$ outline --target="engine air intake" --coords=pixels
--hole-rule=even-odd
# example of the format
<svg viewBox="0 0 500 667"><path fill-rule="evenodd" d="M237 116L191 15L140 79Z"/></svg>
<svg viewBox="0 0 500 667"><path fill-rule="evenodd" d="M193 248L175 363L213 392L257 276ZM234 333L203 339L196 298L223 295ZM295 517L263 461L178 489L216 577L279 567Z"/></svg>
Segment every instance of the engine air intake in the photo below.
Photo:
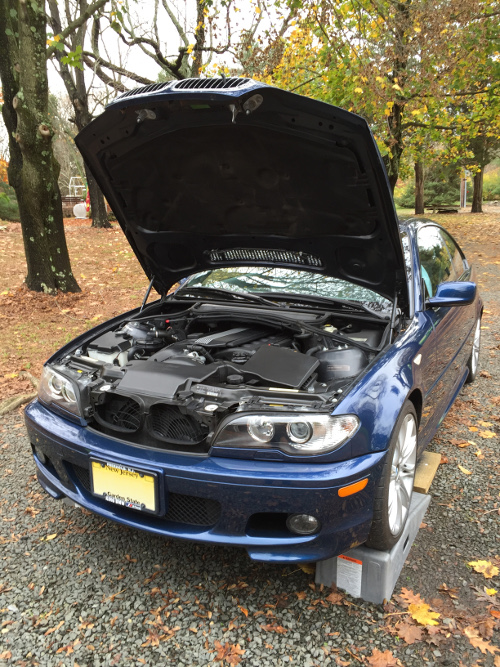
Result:
<svg viewBox="0 0 500 667"><path fill-rule="evenodd" d="M192 417L181 413L179 409L173 406L161 404L157 404L152 406L149 417L148 426L150 433L156 438L165 442L173 444L195 445L199 443L206 437L208 430L204 427Z"/></svg>
<svg viewBox="0 0 500 667"><path fill-rule="evenodd" d="M115 395L105 402L104 404L97 407L96 416L97 421L117 431L124 432L134 432L138 430L141 424L141 406L132 398Z"/></svg>

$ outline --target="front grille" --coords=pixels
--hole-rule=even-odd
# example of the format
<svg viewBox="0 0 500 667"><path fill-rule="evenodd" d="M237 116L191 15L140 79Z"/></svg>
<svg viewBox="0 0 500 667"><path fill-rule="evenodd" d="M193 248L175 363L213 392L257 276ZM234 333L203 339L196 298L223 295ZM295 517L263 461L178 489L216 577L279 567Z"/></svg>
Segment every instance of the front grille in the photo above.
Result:
<svg viewBox="0 0 500 667"><path fill-rule="evenodd" d="M158 520L200 526L212 526L216 524L219 519L221 512L221 506L218 501L211 499L175 493L169 493L167 497L168 501L168 509L167 514L163 517L158 517ZM72 470L75 476L80 483L87 491L91 491L90 473L88 467L84 467L74 464L67 464ZM124 509L123 511L136 511Z"/></svg>
<svg viewBox="0 0 500 667"><path fill-rule="evenodd" d="M72 463L71 467L76 477L80 483L87 491L91 491L90 475L88 467L83 467Z"/></svg>
<svg viewBox="0 0 500 667"><path fill-rule="evenodd" d="M141 424L141 408L139 404L131 398L115 395L111 399L106 401L103 405L97 406L96 413L96 418L115 430L122 432L134 432L138 430Z"/></svg>
<svg viewBox="0 0 500 667"><path fill-rule="evenodd" d="M242 88L252 83L252 80L239 77L232 77L226 78L222 77L204 78L190 78L177 81L171 86L175 90L180 89L229 89Z"/></svg>
<svg viewBox="0 0 500 667"><path fill-rule="evenodd" d="M221 511L220 503L212 499L173 493L168 494L168 511L164 518L168 521L192 525L205 526L212 526L216 524L219 519Z"/></svg>
<svg viewBox="0 0 500 667"><path fill-rule="evenodd" d="M324 265L321 259L308 253L287 250L273 249L235 248L234 249L216 250L212 250L209 254L211 263L218 264L237 261L240 262L267 262L307 266L320 268Z"/></svg>
<svg viewBox="0 0 500 667"><path fill-rule="evenodd" d="M157 438L168 443L191 445L197 444L203 440L207 434L207 429L193 418L180 412L179 409L173 406L161 404L155 404L151 409L148 422L149 430L152 435Z"/></svg>

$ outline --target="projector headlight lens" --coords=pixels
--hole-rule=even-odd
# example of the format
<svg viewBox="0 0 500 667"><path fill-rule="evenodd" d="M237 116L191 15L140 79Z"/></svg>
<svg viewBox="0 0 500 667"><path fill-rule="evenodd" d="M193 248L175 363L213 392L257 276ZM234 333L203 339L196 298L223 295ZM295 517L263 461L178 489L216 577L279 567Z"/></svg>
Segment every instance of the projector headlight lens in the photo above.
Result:
<svg viewBox="0 0 500 667"><path fill-rule="evenodd" d="M72 382L58 373L49 366L45 366L39 383L38 394L40 400L48 406L56 405L78 416L82 415L81 414L77 396L77 390Z"/></svg>
<svg viewBox="0 0 500 667"><path fill-rule="evenodd" d="M353 415L334 416L322 414L283 414L276 413L253 415L249 414L237 416L226 422L217 435L214 442L214 447L244 448L266 448L279 449L289 454L299 455L308 454L320 454L335 450L352 437L359 427L359 419Z"/></svg>

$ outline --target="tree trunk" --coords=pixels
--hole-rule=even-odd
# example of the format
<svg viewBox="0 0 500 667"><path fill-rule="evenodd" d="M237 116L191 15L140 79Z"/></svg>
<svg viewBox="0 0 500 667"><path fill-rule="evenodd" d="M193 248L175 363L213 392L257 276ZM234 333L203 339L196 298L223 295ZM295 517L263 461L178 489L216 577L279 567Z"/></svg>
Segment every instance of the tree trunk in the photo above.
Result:
<svg viewBox="0 0 500 667"><path fill-rule="evenodd" d="M485 168L481 167L480 171L476 172L473 179L473 195L471 213L482 213L483 189L483 179L484 169Z"/></svg>
<svg viewBox="0 0 500 667"><path fill-rule="evenodd" d="M414 164L415 178L415 214L417 215L424 214L424 179L423 164L421 160L419 160Z"/></svg>
<svg viewBox="0 0 500 667"><path fill-rule="evenodd" d="M87 184L89 188L92 223L92 228L111 228L111 224L108 219L107 211L104 197L97 183L89 169L85 166Z"/></svg>
<svg viewBox="0 0 500 667"><path fill-rule="evenodd" d="M388 117L388 123L390 130L390 136L385 142L389 152L384 158L386 168L392 195L393 193L399 177L400 163L403 151L402 130L402 115L404 107L402 103L395 102Z"/></svg>
<svg viewBox="0 0 500 667"><path fill-rule="evenodd" d="M44 2L32 3L9 0L0 3L1 9L0 31L5 32L6 19L8 23L9 61L6 66L16 81L17 94L12 98L11 103L16 112L16 120L7 109L7 127L9 134L13 133L18 145L12 152L14 163L8 178L12 178L18 200L28 272L25 282L30 290L52 293L81 291L72 273L64 233L61 199L58 184L59 166L53 155L52 144L53 132L48 119L48 90L46 60L46 22ZM18 31L18 47L14 40ZM2 68L2 83L5 75Z"/></svg>

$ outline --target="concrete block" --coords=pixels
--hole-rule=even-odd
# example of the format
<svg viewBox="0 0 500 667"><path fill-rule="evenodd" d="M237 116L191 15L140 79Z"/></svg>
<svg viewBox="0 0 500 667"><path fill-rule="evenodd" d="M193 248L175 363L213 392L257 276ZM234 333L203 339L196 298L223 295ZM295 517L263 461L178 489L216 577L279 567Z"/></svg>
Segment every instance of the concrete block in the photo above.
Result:
<svg viewBox="0 0 500 667"><path fill-rule="evenodd" d="M430 496L413 492L408 519L402 536L390 551L378 551L362 545L348 551L340 556L317 562L315 580L316 584L323 584L328 587L334 585L355 597L378 604L390 599L398 578L418 531L430 501Z"/></svg>

